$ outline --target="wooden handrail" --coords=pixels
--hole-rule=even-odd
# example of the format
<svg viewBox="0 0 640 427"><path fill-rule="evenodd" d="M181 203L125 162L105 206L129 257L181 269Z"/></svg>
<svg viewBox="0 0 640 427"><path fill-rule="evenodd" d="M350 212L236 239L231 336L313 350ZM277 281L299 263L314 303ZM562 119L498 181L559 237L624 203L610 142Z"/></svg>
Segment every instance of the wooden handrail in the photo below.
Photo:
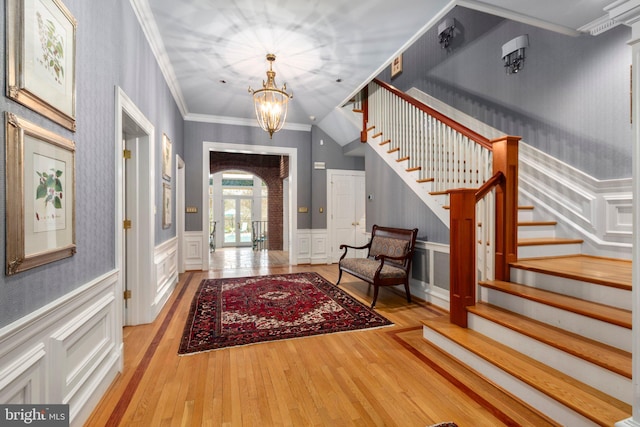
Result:
<svg viewBox="0 0 640 427"><path fill-rule="evenodd" d="M489 150L494 148L489 139L479 134L463 125L435 110L427 105L403 92L389 84L378 79L374 79L375 83L412 105L440 121L449 127L453 129Z"/></svg>
<svg viewBox="0 0 640 427"><path fill-rule="evenodd" d="M495 187L501 184L505 179L504 175L500 170L488 180L476 191L475 196L476 202L480 201L483 198Z"/></svg>

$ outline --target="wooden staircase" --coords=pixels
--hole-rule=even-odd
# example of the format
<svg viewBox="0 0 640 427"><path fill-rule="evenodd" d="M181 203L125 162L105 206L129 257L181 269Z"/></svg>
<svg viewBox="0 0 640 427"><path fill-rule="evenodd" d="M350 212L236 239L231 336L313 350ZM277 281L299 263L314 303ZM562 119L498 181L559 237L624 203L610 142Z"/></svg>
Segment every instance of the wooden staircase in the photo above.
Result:
<svg viewBox="0 0 640 427"><path fill-rule="evenodd" d="M580 255L580 240L556 237L555 223L534 218L534 207L526 206L519 210L518 246L519 260L510 265L511 282L483 281L479 283L478 304L467 308L468 328L462 328L450 323L448 318L424 322L423 335L426 340L562 425L571 426L599 425L610 426L631 416L632 387L631 378L631 261Z"/></svg>

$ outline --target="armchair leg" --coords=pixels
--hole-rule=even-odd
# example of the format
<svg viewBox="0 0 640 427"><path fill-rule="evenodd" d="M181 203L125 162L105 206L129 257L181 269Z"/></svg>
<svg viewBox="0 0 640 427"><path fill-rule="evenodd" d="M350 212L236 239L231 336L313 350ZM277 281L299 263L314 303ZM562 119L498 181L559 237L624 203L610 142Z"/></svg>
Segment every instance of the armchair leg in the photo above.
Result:
<svg viewBox="0 0 640 427"><path fill-rule="evenodd" d="M406 283L404 284L407 298L407 300L410 304L411 302L411 300L410 287L408 283Z"/></svg>
<svg viewBox="0 0 640 427"><path fill-rule="evenodd" d="M343 272L340 268L339 271L339 275L338 279L336 283L336 285L337 287L340 282L342 275Z"/></svg>
<svg viewBox="0 0 640 427"><path fill-rule="evenodd" d="M379 288L380 287L374 284L374 293L372 302L370 307L373 309L375 306L377 300Z"/></svg>

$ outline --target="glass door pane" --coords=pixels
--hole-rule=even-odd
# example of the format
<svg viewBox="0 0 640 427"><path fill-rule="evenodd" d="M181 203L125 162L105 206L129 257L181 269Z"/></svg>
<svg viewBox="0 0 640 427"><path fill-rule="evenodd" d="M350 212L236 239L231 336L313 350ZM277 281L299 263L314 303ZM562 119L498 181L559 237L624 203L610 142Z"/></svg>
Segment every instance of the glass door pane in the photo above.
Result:
<svg viewBox="0 0 640 427"><path fill-rule="evenodd" d="M236 198L223 198L224 218L224 244L231 246L236 243Z"/></svg>
<svg viewBox="0 0 640 427"><path fill-rule="evenodd" d="M224 246L250 246L252 242L251 237L252 205L252 198L234 196L236 197L226 197L223 199L224 213Z"/></svg>
<svg viewBox="0 0 640 427"><path fill-rule="evenodd" d="M238 241L241 243L251 244L251 232L252 210L252 204L253 200L249 198L244 198L238 200L240 207L240 223Z"/></svg>

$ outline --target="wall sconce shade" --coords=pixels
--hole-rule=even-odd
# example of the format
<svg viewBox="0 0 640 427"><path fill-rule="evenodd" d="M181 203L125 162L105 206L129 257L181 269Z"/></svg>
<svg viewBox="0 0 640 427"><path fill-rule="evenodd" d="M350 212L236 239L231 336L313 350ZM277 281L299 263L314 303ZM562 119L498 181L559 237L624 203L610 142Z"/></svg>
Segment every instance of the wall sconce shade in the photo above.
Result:
<svg viewBox="0 0 640 427"><path fill-rule="evenodd" d="M455 26L455 20L452 18L448 18L441 22L438 26L438 38L442 48L448 48L451 39L453 38Z"/></svg>
<svg viewBox="0 0 640 427"><path fill-rule="evenodd" d="M267 54L266 58L270 65L269 71L267 71L267 82L263 81L263 88L258 90L252 90L250 86L248 92L253 95L255 110L258 122L261 128L269 133L271 140L274 133L282 129L285 123L288 107L288 101L293 98L293 94L286 93L286 82L280 90L275 83L275 77L276 73L272 70L272 65L276 58L275 54Z"/></svg>
<svg viewBox="0 0 640 427"><path fill-rule="evenodd" d="M529 47L528 35L521 35L511 40L502 46L502 57L507 74L517 73L524 67L525 53L525 48Z"/></svg>

